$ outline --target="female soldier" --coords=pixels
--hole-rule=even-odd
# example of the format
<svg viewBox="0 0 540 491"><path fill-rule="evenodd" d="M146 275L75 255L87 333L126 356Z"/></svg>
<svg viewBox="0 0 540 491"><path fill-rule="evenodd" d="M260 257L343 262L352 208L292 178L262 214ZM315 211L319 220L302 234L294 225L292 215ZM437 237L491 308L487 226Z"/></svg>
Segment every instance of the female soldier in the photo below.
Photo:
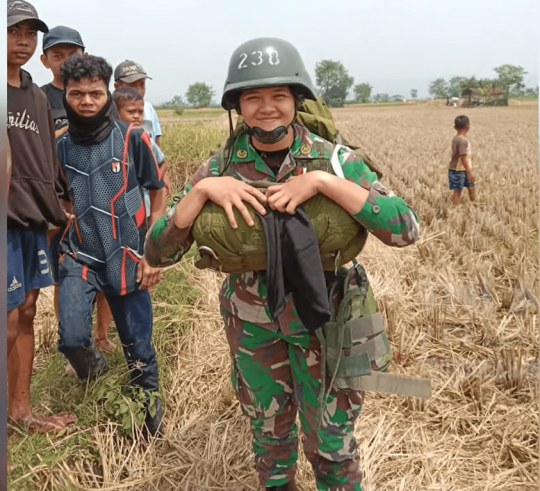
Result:
<svg viewBox="0 0 540 491"><path fill-rule="evenodd" d="M157 222L147 236L145 254L150 265L161 266L179 260L193 243L192 225L208 199L224 208L233 230L238 227L232 207L237 209L249 226L254 223L245 203L250 204L261 216L266 214L265 206L278 212L294 214L297 207L318 193L322 193L342 207L361 225L386 244L399 247L413 243L418 237L419 228L415 214L404 202L379 183L376 176L360 158L351 152L340 153L340 160L344 179L323 170L302 171L300 163L310 159L329 159L336 147L295 122L297 105L303 98L316 99L312 84L298 51L288 42L274 38L259 38L244 43L232 55L221 105L229 111L234 108L243 117L244 130L234 141L227 164L229 175L223 175L223 163L214 155L195 172L180 202ZM318 423L318 400L321 384L321 344L300 321L290 295L286 297L285 309L275 320L269 311L266 278L259 270L227 275L220 293L220 303L231 353L232 381L243 411L251 420L255 461L260 482L268 490L294 490L298 439L296 421L298 411L304 436L304 451L312 466L319 490L345 491L360 490L362 474L358 467L357 443L353 434L354 424L360 412L363 400L363 391L342 391L331 388L320 427ZM268 188L265 194L248 183L263 180L279 183Z"/></svg>

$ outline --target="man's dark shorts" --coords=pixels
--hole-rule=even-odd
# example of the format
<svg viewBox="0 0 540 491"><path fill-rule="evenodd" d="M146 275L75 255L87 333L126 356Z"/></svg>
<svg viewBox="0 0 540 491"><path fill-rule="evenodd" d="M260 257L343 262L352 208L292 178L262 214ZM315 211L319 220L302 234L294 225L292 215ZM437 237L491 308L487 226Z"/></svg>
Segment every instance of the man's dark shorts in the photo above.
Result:
<svg viewBox="0 0 540 491"><path fill-rule="evenodd" d="M449 190L461 190L465 187L469 188L474 186L474 182L467 180L466 171L458 171L451 169L448 170L449 186Z"/></svg>
<svg viewBox="0 0 540 491"><path fill-rule="evenodd" d="M24 303L27 292L53 285L49 256L49 248L47 242L46 233L28 229L7 229L7 312L17 308Z"/></svg>

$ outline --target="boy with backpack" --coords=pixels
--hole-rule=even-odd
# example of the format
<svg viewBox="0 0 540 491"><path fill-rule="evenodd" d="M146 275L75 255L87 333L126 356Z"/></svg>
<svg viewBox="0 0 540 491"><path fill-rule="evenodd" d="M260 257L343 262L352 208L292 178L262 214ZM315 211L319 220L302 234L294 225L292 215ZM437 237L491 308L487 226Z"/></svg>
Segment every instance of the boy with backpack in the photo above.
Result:
<svg viewBox="0 0 540 491"><path fill-rule="evenodd" d="M57 432L77 420L73 415L65 413L47 417L35 415L30 408L30 384L34 353L34 320L36 312L36 304L40 289L53 284L50 268L47 235L49 229L65 226L67 218L60 200L67 198L63 184L59 179L59 172L54 144L54 130L52 113L45 96L33 82L29 73L22 69L34 53L37 46L38 31L46 33L48 29L45 23L40 19L33 5L23 0L10 0L7 5L7 68L8 136L11 155L13 161L8 199L7 232L7 300L8 415L11 420L27 425L31 430Z"/></svg>
<svg viewBox="0 0 540 491"><path fill-rule="evenodd" d="M269 491L294 490L298 439L296 420L299 411L304 437L304 451L313 468L319 490L360 491L362 477L353 430L363 402L363 391L356 389L343 390L330 383L322 358L327 355L318 336L314 335L330 317L321 260L317 255L317 240L306 221L308 201L319 196L336 205L349 220L359 226L351 228L350 238L362 242L357 228L365 228L386 244L399 247L409 245L417 239L419 230L416 215L403 201L385 188L365 163L349 149L328 142L295 122L297 104L303 99L316 99L311 81L298 52L290 43L276 38L259 38L244 43L232 55L221 105L230 112L233 108L243 117L245 130L229 139L230 145L204 163L193 176L181 200L153 225L146 237L145 255L151 265L162 266L180 260L193 243L199 220L219 208L230 227L222 233L235 239L235 231L242 228L241 238L261 219L265 232L266 272L252 266L242 269L242 260L199 244L200 255L209 253L228 272L220 293L220 304L231 355L232 382L243 412L250 418L256 467L260 483ZM333 157L344 178L336 176L330 163ZM324 210L309 215L310 220L324 219ZM379 353L377 347L375 363L387 358L387 352ZM229 261L240 265L228 271ZM288 269L287 264L297 264L298 268ZM211 233L221 233L216 226ZM205 231L198 235L204 240ZM333 259L339 265L338 255Z"/></svg>
<svg viewBox="0 0 540 491"><path fill-rule="evenodd" d="M145 422L148 433L161 433L162 410L158 398L156 407L151 405L151 393L159 390L157 361L152 343L152 307L148 289L160 281L160 271L148 265L143 256L144 239L148 226L142 191L143 187L150 190L151 211L150 221L157 219L165 210L164 184L153 153L149 135L144 131L117 120L112 96L108 90L112 69L103 58L89 55L72 55L61 68L60 74L64 82L68 131L57 140L57 154L66 179L74 216L60 245L59 282L60 291L59 314L59 351L65 355L81 380L97 377L107 370L106 360L92 343L91 332L92 301L98 291L103 291L111 309L127 363L132 384L140 386L149 395Z"/></svg>

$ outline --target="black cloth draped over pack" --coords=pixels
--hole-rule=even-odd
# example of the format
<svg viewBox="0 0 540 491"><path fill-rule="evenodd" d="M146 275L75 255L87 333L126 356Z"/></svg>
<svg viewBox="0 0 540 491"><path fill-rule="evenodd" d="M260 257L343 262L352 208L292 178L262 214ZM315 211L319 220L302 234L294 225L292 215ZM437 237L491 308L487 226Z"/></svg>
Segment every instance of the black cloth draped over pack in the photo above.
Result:
<svg viewBox="0 0 540 491"><path fill-rule="evenodd" d="M325 277L320 256L318 242L310 221L302 207L298 207L293 215L273 210L266 204L266 215L259 215L262 222L266 246L266 261L267 265L266 276L268 306L274 320L283 312L285 305L285 296L291 292L297 313L304 326L312 333L330 319L328 299Z"/></svg>

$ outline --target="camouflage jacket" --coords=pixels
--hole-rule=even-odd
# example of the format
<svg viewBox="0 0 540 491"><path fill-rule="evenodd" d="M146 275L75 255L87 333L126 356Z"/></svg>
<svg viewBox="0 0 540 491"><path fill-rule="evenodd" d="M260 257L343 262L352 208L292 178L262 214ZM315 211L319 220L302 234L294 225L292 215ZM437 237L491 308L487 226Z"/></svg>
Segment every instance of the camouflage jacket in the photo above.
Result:
<svg viewBox="0 0 540 491"><path fill-rule="evenodd" d="M340 158L344 177L369 191L369 196L362 209L352 215L363 226L384 243L391 246L400 247L414 243L419 236L419 224L415 214L402 199L396 196L379 182L376 176L359 157L352 153L344 160ZM297 160L315 159L330 160L334 150L333 144L311 133L303 126L295 125L295 137L292 147L276 175L250 143L247 135L242 135L238 138L232 151L231 176L247 182L265 179L274 182L283 182L294 174ZM220 292L220 302L223 308L241 319L274 330L279 325L285 335L306 331L297 316L290 295L284 313L274 322L267 307L267 288L261 273L256 272L227 275ZM181 230L174 225L173 218L174 208L155 223L147 235L144 254L151 266L164 266L179 261L188 250L193 242L189 227ZM211 157L195 173L185 190L184 195L202 179L219 175L219 167L215 157Z"/></svg>

